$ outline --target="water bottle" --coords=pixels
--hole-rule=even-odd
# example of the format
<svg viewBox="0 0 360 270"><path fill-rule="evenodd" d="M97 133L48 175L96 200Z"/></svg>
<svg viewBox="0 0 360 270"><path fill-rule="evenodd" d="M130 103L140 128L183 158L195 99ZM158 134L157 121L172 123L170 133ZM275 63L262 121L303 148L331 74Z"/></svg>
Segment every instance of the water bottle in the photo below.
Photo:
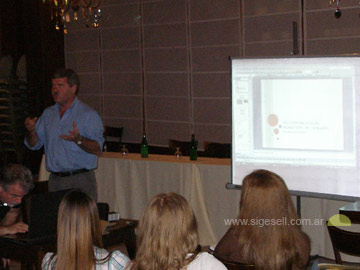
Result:
<svg viewBox="0 0 360 270"><path fill-rule="evenodd" d="M143 158L147 158L148 156L148 143L146 138L146 134L144 133L142 138L141 145L141 157Z"/></svg>
<svg viewBox="0 0 360 270"><path fill-rule="evenodd" d="M190 156L190 160L195 160L193 161L197 160L197 150L198 142L195 138L195 136L193 133L191 136Z"/></svg>

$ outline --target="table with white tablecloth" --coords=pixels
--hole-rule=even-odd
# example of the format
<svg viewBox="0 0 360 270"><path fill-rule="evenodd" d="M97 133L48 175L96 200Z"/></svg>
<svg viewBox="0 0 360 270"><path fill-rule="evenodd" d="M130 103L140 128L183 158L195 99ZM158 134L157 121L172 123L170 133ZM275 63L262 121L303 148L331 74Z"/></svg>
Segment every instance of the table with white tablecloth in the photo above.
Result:
<svg viewBox="0 0 360 270"><path fill-rule="evenodd" d="M231 182L231 160L199 157L197 161L190 161L188 156L179 157L162 155L151 155L147 158L141 158L139 154L126 154L105 152L99 159L98 167L95 171L98 187L98 201L109 203L111 210L119 212L122 218L139 219L143 210L151 198L160 192L175 192L181 194L189 201L193 208L198 221L199 232L202 245L210 245L216 243L223 235L229 227L225 223L226 219L237 217L240 194L240 190L226 189L226 184ZM322 199L301 197L301 204L302 218L312 221L316 219L323 220L323 225L309 225L303 226L304 231L310 236L312 244L311 253L333 258L332 246L325 225L325 221L338 212L340 207L348 203L341 201L337 201ZM42 160L39 176L39 180L47 180L49 175L45 168L45 159Z"/></svg>
<svg viewBox="0 0 360 270"><path fill-rule="evenodd" d="M121 217L125 218L139 219L143 210L151 198L157 194L163 192L175 192L181 194L189 201L193 208L198 222L201 245L208 245L215 244L218 238L213 229L215 221L211 220L208 210L209 206L206 202L211 194L207 191L203 189L203 180L217 175L222 178L229 179L230 175L230 161L224 159L198 158L198 161L190 161L188 157L183 156L178 158L174 156L158 155L149 155L149 158L141 158L139 154L128 154L124 156L118 153L105 152L99 159L98 166L95 172L98 188L98 201L109 203L110 209L119 212ZM44 158L43 160L39 176L40 181L48 179L49 174L45 168ZM213 200L217 201L216 193ZM210 208L217 207L210 204ZM219 188L224 189L224 184Z"/></svg>

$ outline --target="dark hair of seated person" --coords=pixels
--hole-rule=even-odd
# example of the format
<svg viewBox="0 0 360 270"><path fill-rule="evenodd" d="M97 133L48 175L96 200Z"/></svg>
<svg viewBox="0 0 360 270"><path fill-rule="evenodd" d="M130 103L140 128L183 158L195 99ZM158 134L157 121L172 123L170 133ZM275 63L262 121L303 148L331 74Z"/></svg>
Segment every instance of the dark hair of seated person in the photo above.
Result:
<svg viewBox="0 0 360 270"><path fill-rule="evenodd" d="M283 179L275 173L265 170L256 170L245 177L243 181L238 220L238 224L232 225L224 236L217 245L215 249L214 254L217 258L235 262L246 263L255 265L256 269L270 269L275 270L290 269L294 270L305 269L309 261L310 245L310 241L308 237L301 229L299 222L299 218L296 213L290 194Z"/></svg>

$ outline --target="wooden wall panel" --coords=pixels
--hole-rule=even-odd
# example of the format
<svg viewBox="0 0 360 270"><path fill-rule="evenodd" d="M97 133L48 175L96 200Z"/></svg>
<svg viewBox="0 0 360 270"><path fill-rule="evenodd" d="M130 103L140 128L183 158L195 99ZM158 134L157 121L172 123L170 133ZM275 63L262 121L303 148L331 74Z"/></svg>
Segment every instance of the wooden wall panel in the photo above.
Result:
<svg viewBox="0 0 360 270"><path fill-rule="evenodd" d="M84 79L89 81L80 93L98 107L105 124L115 124L124 126L123 140L131 142L139 142L144 126L150 144L166 146L169 139L189 140L191 132L195 132L201 144L205 141L231 142L230 105L230 57L292 56L293 50L293 22L297 22L298 55L331 55L357 52L360 33L357 25L360 8L357 0L341 1L343 16L337 20L333 17L334 7L328 9L328 0L282 0L276 1L256 0L108 0L104 2L102 24L98 30L69 24L69 33L66 37L66 61L68 65L76 68ZM176 126L185 130L176 130Z"/></svg>

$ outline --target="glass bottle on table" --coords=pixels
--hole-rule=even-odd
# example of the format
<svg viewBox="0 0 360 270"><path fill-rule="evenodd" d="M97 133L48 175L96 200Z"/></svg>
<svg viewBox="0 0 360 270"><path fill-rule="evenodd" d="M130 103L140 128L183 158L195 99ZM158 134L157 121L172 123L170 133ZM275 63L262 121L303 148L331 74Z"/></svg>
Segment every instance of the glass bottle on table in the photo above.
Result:
<svg viewBox="0 0 360 270"><path fill-rule="evenodd" d="M146 136L146 133L144 133L142 138L141 145L141 157L143 158L147 158L148 156L148 144Z"/></svg>
<svg viewBox="0 0 360 270"><path fill-rule="evenodd" d="M197 154L198 140L195 139L195 134L193 134L191 135L190 152L190 160L195 160L193 161L197 160Z"/></svg>

